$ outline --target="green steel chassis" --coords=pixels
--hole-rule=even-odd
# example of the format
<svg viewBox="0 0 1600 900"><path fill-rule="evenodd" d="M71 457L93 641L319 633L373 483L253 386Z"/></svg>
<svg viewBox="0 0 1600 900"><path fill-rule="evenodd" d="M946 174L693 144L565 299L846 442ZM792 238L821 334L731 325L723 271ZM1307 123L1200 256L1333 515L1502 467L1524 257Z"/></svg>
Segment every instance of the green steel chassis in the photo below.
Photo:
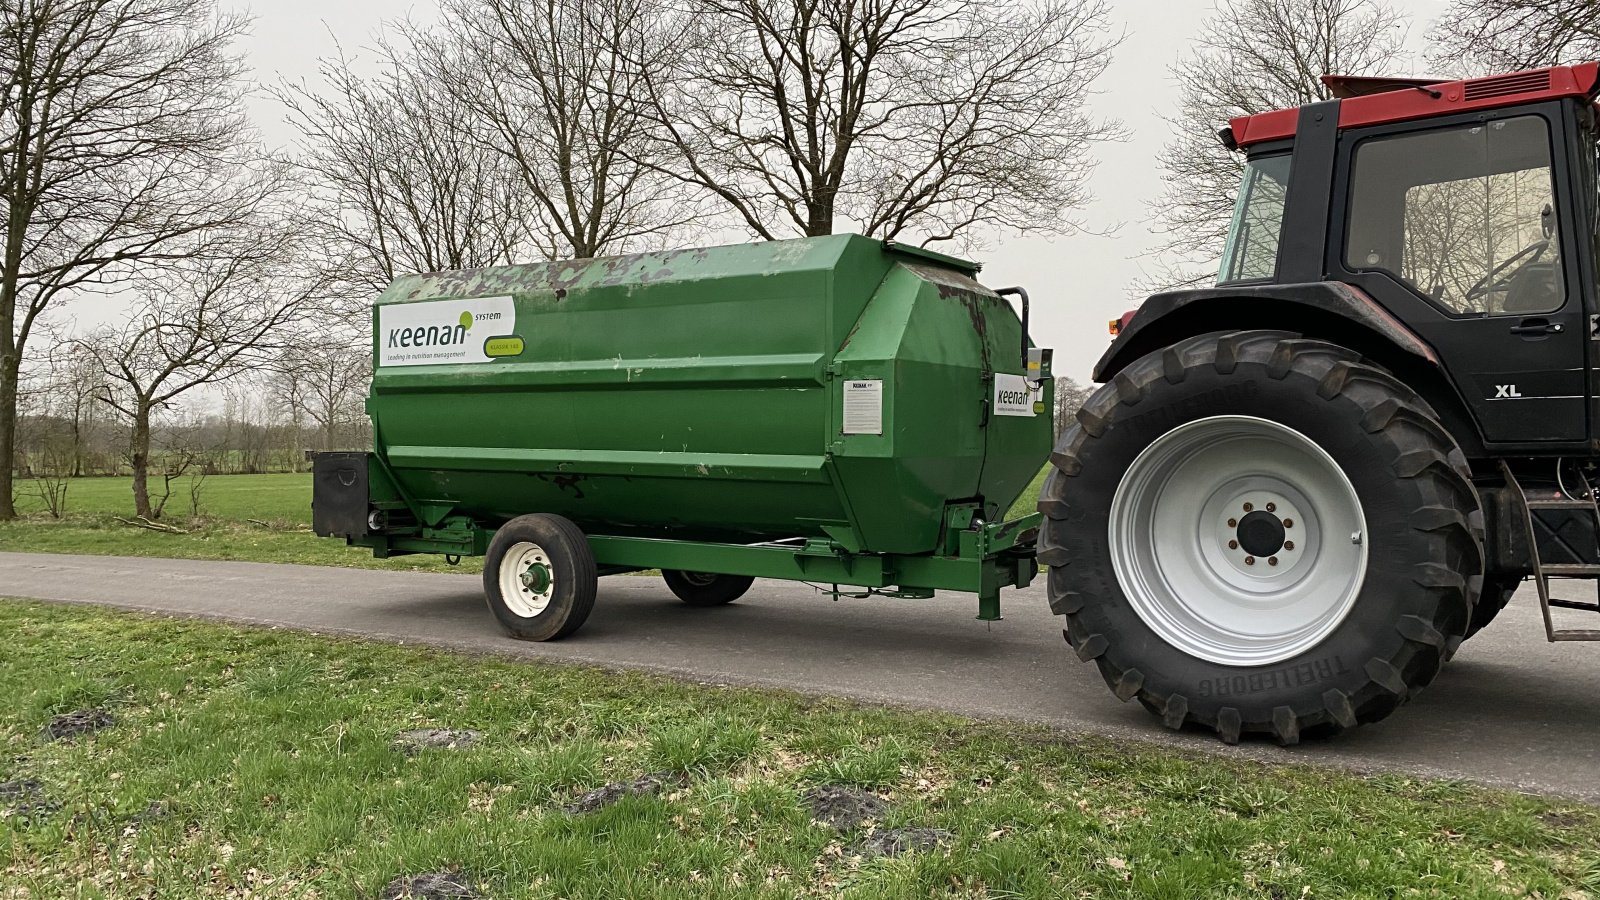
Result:
<svg viewBox="0 0 1600 900"><path fill-rule="evenodd" d="M594 534L586 536L602 576L649 569L666 569L791 580L830 586L826 592L841 596L882 595L909 598L928 598L938 589L977 593L980 621L1000 620L999 597L1002 587L1027 587L1039 572L1033 544L1042 518L1037 512L1011 521L988 523L974 521L975 507L955 506L947 513L942 552L926 555L852 553L832 541L820 538L750 545ZM464 516L447 516L435 527L416 527L347 538L350 545L369 547L378 559L425 552L453 558L484 555L496 530ZM852 593L840 586L862 589Z"/></svg>

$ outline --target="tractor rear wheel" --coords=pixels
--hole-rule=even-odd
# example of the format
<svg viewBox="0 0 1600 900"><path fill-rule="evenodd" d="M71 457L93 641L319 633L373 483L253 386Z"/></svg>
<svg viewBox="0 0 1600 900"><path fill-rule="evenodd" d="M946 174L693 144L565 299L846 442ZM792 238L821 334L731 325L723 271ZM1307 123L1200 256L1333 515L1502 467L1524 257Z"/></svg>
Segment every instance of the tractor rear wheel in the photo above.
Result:
<svg viewBox="0 0 1600 900"><path fill-rule="evenodd" d="M1119 699L1137 699L1173 729L1196 724L1232 743L1254 733L1285 743L1381 719L1432 680L1466 634L1482 575L1481 514L1462 454L1424 400L1347 348L1282 332L1244 331L1195 337L1137 360L1093 396L1061 439L1042 493L1040 560L1048 566L1051 609L1067 618L1066 638L1082 660L1093 660Z"/></svg>
<svg viewBox="0 0 1600 900"><path fill-rule="evenodd" d="M1489 625L1508 604L1523 580L1523 576L1493 576L1484 578L1483 588L1474 609L1474 615L1465 636L1468 640Z"/></svg>

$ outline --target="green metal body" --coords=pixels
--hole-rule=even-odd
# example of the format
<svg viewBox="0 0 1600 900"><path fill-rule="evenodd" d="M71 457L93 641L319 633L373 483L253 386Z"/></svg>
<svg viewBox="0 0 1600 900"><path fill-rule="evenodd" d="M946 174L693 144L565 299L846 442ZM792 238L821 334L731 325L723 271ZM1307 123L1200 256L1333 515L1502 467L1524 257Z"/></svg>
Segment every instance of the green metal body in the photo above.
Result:
<svg viewBox="0 0 1600 900"><path fill-rule="evenodd" d="M1033 578L1030 522L998 521L1046 460L1052 436L1049 371L1037 372L1031 414L998 414L998 390L1025 374L1021 325L1009 302L977 283L973 264L852 235L401 277L378 298L374 324L375 372L367 407L377 437L369 474L372 507L387 511L391 525L352 540L384 556L407 552L482 553L494 528L517 515L540 512L564 515L588 533L602 568L678 568L922 591L945 587L988 594Z"/></svg>

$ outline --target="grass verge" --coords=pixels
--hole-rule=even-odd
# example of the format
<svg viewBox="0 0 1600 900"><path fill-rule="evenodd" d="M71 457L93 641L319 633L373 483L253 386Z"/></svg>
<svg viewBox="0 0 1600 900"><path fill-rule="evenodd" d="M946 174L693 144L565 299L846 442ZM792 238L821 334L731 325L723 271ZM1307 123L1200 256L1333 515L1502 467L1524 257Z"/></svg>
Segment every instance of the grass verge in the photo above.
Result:
<svg viewBox="0 0 1600 900"><path fill-rule="evenodd" d="M489 660L369 643L6 600L0 603L0 698L0 781L29 781L26 803L0 789L0 897L375 897L397 876L451 871L494 898L1085 897L1590 897L1600 892L1600 815L1585 807L1450 784L1218 760L935 714L890 711L765 691L717 688L570 666ZM867 790L886 801L875 820L840 831L814 821L804 792L826 784ZM627 796L592 813L563 810L585 790L655 772L670 773L661 792ZM871 835L902 827L941 829L938 846L896 857L855 855ZM406 754L392 745L398 731L430 727L479 730L474 746ZM55 715L87 707L109 710L117 723L94 734L50 742L41 733Z"/></svg>
<svg viewBox="0 0 1600 900"><path fill-rule="evenodd" d="M481 562L469 557L453 568L439 556L419 555L378 561L367 549L346 547L342 541L319 538L310 533L311 476L300 474L210 476L202 483L199 516L195 518L186 494L173 498L162 521L188 532L176 534L131 527L121 520L132 518L131 481L127 478L81 478L69 482L66 514L60 521L43 514L37 497L19 496L19 510L25 517L13 522L0 522L0 550L15 551L242 561L466 573L481 572ZM178 481L175 492L188 490Z"/></svg>

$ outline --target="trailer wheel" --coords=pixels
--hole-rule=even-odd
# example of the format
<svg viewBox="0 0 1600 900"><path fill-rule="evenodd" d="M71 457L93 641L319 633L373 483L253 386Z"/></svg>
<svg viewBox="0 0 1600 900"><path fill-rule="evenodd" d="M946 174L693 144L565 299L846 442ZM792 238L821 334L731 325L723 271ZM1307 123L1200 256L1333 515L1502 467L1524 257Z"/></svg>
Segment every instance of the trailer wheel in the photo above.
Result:
<svg viewBox="0 0 1600 900"><path fill-rule="evenodd" d="M1055 450L1039 507L1045 515L1038 558L1049 567L1050 607L1067 619L1066 638L1082 661L1093 660L1119 699L1137 699L1173 729L1196 724L1232 743L1251 733L1270 736L1285 744L1381 719L1432 680L1466 634L1482 579L1482 518L1463 455L1424 400L1349 349L1287 333L1248 331L1195 337L1137 360L1091 398Z"/></svg>
<svg viewBox="0 0 1600 900"><path fill-rule="evenodd" d="M522 640L543 641L563 638L575 632L588 619L594 605L598 580L595 560L583 532L569 520L558 515L538 514L516 517L497 531L486 553L483 578L488 607L511 636Z"/></svg>
<svg viewBox="0 0 1600 900"><path fill-rule="evenodd" d="M670 590L681 600L690 606L703 607L719 606L733 602L745 594L753 584L754 577L675 570L663 570L662 575Z"/></svg>

